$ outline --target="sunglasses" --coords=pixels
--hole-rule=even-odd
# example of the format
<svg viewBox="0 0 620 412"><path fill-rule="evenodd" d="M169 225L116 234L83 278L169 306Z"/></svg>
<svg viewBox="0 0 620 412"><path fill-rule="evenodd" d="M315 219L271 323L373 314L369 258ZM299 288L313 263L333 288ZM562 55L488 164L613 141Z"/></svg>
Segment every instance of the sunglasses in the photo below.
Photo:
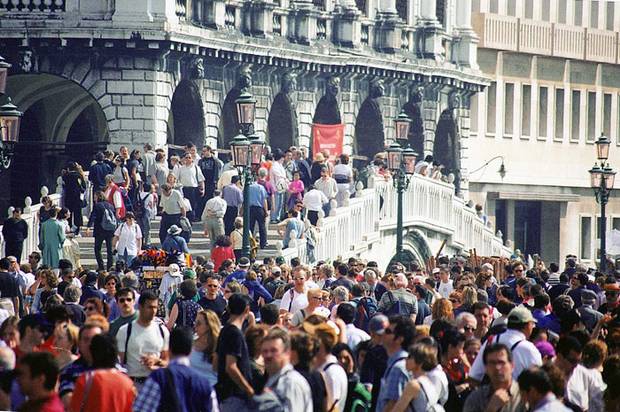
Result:
<svg viewBox="0 0 620 412"><path fill-rule="evenodd" d="M389 328L385 328L384 333L387 334L393 334L394 332L394 330L388 327Z"/></svg>
<svg viewBox="0 0 620 412"><path fill-rule="evenodd" d="M470 326L465 326L464 329L466 331L473 331L476 329Z"/></svg>
<svg viewBox="0 0 620 412"><path fill-rule="evenodd" d="M120 298L118 299L119 303L132 302L133 300L133 299L128 297L126 298Z"/></svg>
<svg viewBox="0 0 620 412"><path fill-rule="evenodd" d="M220 286L216 284L208 284L207 287L213 288L217 288Z"/></svg>

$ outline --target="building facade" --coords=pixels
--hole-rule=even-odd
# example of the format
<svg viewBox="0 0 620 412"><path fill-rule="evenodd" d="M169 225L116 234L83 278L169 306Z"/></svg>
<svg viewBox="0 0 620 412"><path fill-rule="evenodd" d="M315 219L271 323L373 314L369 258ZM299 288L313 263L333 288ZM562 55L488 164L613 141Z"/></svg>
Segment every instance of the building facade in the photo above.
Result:
<svg viewBox="0 0 620 412"><path fill-rule="evenodd" d="M546 262L562 260L566 254L575 254L587 263L594 263L598 255L600 209L590 187L589 170L596 160L595 141L602 133L612 139L609 162L617 169L620 164L620 2L585 0L478 0L472 2L473 26L479 38L478 61L480 68L492 81L484 92L473 97L471 104L471 129L467 162L470 196L484 209L506 240L513 240L515 247L528 254L539 253ZM607 229L620 229L620 199L612 193L607 214ZM505 167L505 176L497 172L503 160Z"/></svg>
<svg viewBox="0 0 620 412"><path fill-rule="evenodd" d="M277 0L273 1L197 0L81 0L19 0L0 2L0 54L14 65L8 79L7 92L24 115L12 171L0 183L4 204L37 194L41 184L52 186L62 167L69 158L87 165L95 151L125 145L135 149L148 142L156 146L181 145L191 141L200 146L207 144L225 149L238 131L234 101L245 88L257 99L255 129L272 147L310 146L313 123L345 125L344 151L369 158L394 139L393 120L404 108L414 120L409 142L420 153L436 153L455 175L461 196L467 194L467 171L462 159L468 159L469 107L472 97L489 83L478 68L476 56L477 38L472 28L470 0L338 0Z"/></svg>

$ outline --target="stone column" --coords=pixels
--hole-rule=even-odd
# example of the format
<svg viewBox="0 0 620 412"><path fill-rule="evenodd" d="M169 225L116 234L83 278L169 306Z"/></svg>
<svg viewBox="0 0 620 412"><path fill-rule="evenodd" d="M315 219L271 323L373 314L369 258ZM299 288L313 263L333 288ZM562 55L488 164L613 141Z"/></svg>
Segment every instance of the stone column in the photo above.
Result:
<svg viewBox="0 0 620 412"><path fill-rule="evenodd" d="M397 15L396 2L395 0L378 0L379 5L378 10L379 13L386 14Z"/></svg>
<svg viewBox="0 0 620 412"><path fill-rule="evenodd" d="M422 116L424 128L424 155L432 155L434 147L435 133L439 116L439 99L440 95L438 89L437 89L431 85L424 86L424 99L422 103Z"/></svg>
<svg viewBox="0 0 620 412"><path fill-rule="evenodd" d="M159 1L143 0L117 0L115 6L115 11L112 17L113 25L116 26L126 27L127 22L137 23L141 22L166 21L172 24L178 23L178 17L176 14L176 0L163 0Z"/></svg>
<svg viewBox="0 0 620 412"><path fill-rule="evenodd" d="M361 46L361 21L360 23L361 12L354 8L352 9L341 9L342 11L336 14L334 21L335 43L342 46L356 48Z"/></svg>
<svg viewBox="0 0 620 412"><path fill-rule="evenodd" d="M453 52L453 62L462 66L478 69L477 56L477 50L478 38L471 25L471 0L459 0L457 3L457 17L456 22Z"/></svg>
<svg viewBox="0 0 620 412"><path fill-rule="evenodd" d="M264 37L271 36L273 32L273 11L275 4L269 0L256 0L251 2L250 11L250 25L251 35L259 37Z"/></svg>
<svg viewBox="0 0 620 412"><path fill-rule="evenodd" d="M290 37L290 40L302 44L307 44L316 39L318 12L314 8L311 0L295 0L293 4L294 9L290 15L290 19L294 21L294 30Z"/></svg>
<svg viewBox="0 0 620 412"><path fill-rule="evenodd" d="M379 0L379 9L376 18L375 31L375 35L377 39L376 43L379 50L386 53L395 53L401 49L401 35L403 24L398 16L395 4L395 0Z"/></svg>
<svg viewBox="0 0 620 412"><path fill-rule="evenodd" d="M420 13L420 20L430 22L437 22L436 13L436 4L435 0L421 0Z"/></svg>
<svg viewBox="0 0 620 412"><path fill-rule="evenodd" d="M425 58L441 61L445 57L445 52L442 45L443 36L444 32L443 28L439 23L436 16L436 7L435 0L421 0L421 8L420 17L417 23L417 52Z"/></svg>

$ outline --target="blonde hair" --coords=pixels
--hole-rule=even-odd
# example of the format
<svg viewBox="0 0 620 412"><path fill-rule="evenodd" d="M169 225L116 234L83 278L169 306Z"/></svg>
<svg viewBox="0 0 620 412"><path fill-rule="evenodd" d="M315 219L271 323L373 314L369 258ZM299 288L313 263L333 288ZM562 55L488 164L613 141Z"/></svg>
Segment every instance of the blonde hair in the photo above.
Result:
<svg viewBox="0 0 620 412"><path fill-rule="evenodd" d="M452 302L448 299L444 298L441 298L436 300L433 304L431 309L432 319L435 320L441 319L446 320L454 318Z"/></svg>
<svg viewBox="0 0 620 412"><path fill-rule="evenodd" d="M211 310L202 310L198 312L198 316L201 316L205 322L207 326L207 344L205 349L203 353L205 357L211 361L211 357L215 352L217 345L221 328L222 328L219 318L216 313Z"/></svg>

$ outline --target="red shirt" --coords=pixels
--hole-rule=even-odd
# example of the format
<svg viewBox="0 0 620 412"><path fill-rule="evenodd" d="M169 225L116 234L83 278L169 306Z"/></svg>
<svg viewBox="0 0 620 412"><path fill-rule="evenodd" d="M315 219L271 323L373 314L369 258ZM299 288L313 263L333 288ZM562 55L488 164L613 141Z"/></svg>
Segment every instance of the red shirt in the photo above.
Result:
<svg viewBox="0 0 620 412"><path fill-rule="evenodd" d="M224 260L229 259L235 261L235 256L232 247L226 247L216 246L211 254L211 260L213 261L215 270L218 271L220 267Z"/></svg>
<svg viewBox="0 0 620 412"><path fill-rule="evenodd" d="M30 412L64 412L64 407L58 395L55 391L51 396L46 398L33 400L29 400L25 402L20 406L19 411Z"/></svg>
<svg viewBox="0 0 620 412"><path fill-rule="evenodd" d="M128 412L132 412L132 404L136 395L134 386L132 380L125 374L115 369L100 369L93 371L91 387L84 404L83 411L101 411ZM79 412L83 401L87 373L83 373L77 380L71 401L70 411Z"/></svg>

